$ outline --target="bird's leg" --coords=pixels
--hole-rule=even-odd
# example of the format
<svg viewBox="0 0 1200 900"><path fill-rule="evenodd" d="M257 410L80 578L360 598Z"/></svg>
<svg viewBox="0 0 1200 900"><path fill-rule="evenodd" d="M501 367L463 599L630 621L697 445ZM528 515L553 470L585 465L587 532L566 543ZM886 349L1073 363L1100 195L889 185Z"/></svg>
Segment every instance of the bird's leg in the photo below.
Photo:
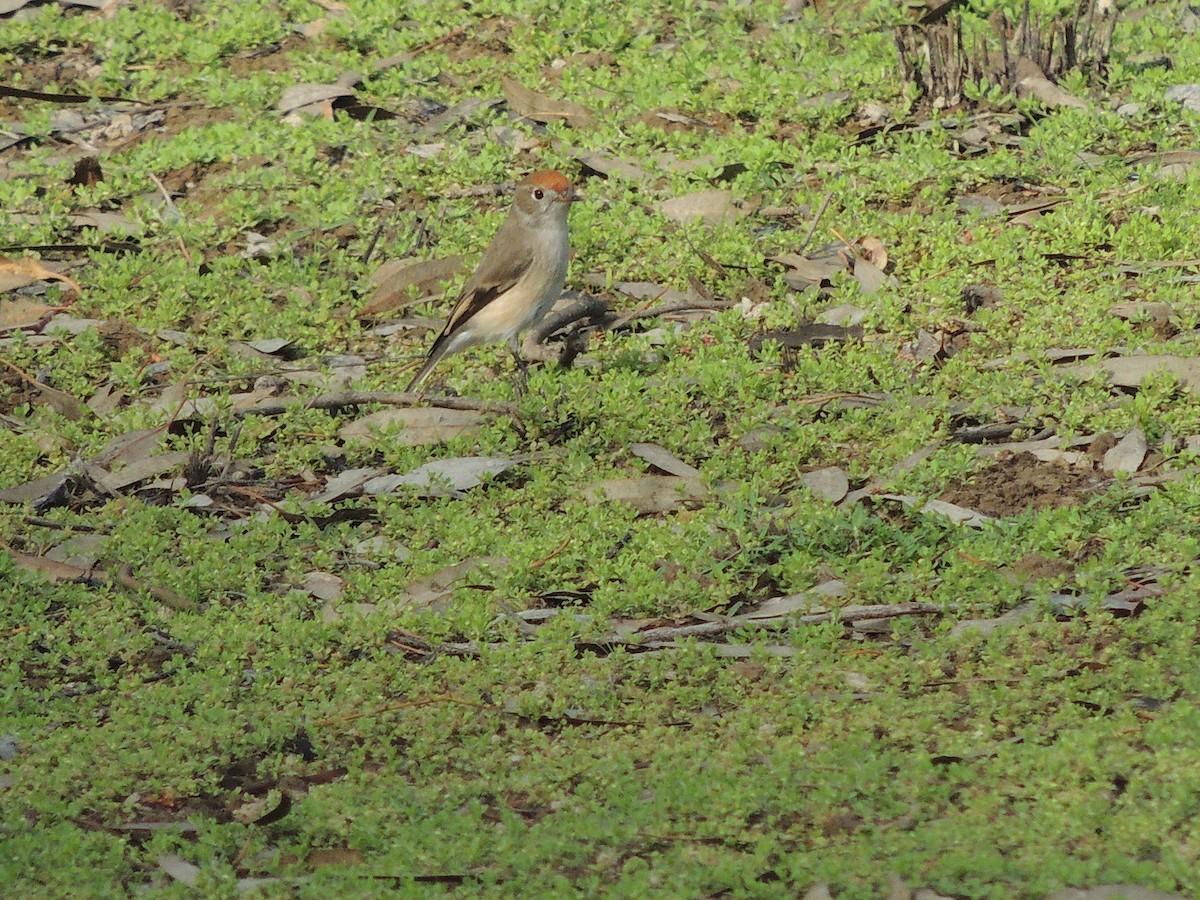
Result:
<svg viewBox="0 0 1200 900"><path fill-rule="evenodd" d="M507 343L508 348L514 360L517 375L516 384L516 389L518 396L525 394L528 388L528 365L520 353L520 343L517 337L513 336Z"/></svg>

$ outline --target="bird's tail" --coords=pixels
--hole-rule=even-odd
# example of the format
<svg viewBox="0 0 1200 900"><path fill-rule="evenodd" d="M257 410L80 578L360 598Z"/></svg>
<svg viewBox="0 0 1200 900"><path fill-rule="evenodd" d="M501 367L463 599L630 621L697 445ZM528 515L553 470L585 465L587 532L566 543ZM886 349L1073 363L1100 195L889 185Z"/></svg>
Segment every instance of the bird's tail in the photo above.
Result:
<svg viewBox="0 0 1200 900"><path fill-rule="evenodd" d="M437 363L450 351L450 342L445 340L446 336L443 332L435 342L429 353L427 358L415 376L408 385L406 392L410 393L417 389L433 370Z"/></svg>

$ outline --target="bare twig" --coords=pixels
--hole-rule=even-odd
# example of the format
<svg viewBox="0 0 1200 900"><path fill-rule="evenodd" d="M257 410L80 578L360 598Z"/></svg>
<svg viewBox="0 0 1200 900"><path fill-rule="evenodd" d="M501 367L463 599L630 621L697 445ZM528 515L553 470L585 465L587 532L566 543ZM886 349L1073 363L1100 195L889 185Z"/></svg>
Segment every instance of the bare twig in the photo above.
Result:
<svg viewBox="0 0 1200 900"><path fill-rule="evenodd" d="M801 615L789 615L758 619L748 616L738 616L690 625L652 629L629 636L615 634L577 642L589 645L623 646L632 649L658 649L670 646L672 641L690 637L696 638L715 637L743 629L756 630L784 629L799 624L821 624L833 621L847 623L878 620L913 615L935 615L954 611L954 608L932 603L915 601L906 603L857 606L848 606L838 611L824 611ZM485 648L503 645L480 642L463 642L439 645L436 651L457 656L476 656Z"/></svg>
<svg viewBox="0 0 1200 900"><path fill-rule="evenodd" d="M62 523L42 517L36 516L24 516L23 523L30 526L84 533L95 533L101 530L94 526L84 524L68 523Z"/></svg>
<svg viewBox="0 0 1200 900"><path fill-rule="evenodd" d="M252 415L267 416L277 416L295 408L307 408L329 410L338 410L372 404L403 407L423 404L445 409L469 410L506 415L517 415L516 403L489 401L460 397L423 396L415 392L355 391L351 390L320 395L314 398L277 399L263 402L236 412L238 418Z"/></svg>
<svg viewBox="0 0 1200 900"><path fill-rule="evenodd" d="M808 231L796 252L797 254L802 256L810 242L817 228L820 221L833 197L833 192L831 191L826 193L812 220Z"/></svg>
<svg viewBox="0 0 1200 900"><path fill-rule="evenodd" d="M909 602L905 603L858 606L849 606L837 611L824 611L803 615L774 617L767 619L758 619L748 616L740 616L692 625L656 628L634 635L632 641L613 635L609 640L630 643L654 642L672 640L685 637L713 636L743 629L777 629L796 624L822 624L832 621L839 621L845 623L893 618L902 616L940 614L946 610L942 605L925 602Z"/></svg>
<svg viewBox="0 0 1200 900"><path fill-rule="evenodd" d="M659 317L682 312L707 311L718 311L730 308L733 304L727 301L715 300L710 301L702 300L664 304L656 307L648 307L644 304L640 307L623 315L607 326L605 330L616 331L633 321L642 319Z"/></svg>
<svg viewBox="0 0 1200 900"><path fill-rule="evenodd" d="M561 346L552 349L544 343L551 335L577 322L589 320L602 326L611 318L607 303L600 297L589 294L579 294L573 304L548 316L527 334L521 346L521 354L526 360L553 361L565 365L586 347L587 333L580 329L568 336Z"/></svg>

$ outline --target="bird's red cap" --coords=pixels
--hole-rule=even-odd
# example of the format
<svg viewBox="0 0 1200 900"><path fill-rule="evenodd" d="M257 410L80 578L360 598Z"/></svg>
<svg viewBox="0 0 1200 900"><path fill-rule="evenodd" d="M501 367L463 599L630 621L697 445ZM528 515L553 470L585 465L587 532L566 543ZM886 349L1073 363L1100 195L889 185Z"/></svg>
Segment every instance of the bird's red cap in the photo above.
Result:
<svg viewBox="0 0 1200 900"><path fill-rule="evenodd" d="M555 171L547 170L531 174L524 179L524 183L532 186L536 186L555 191L556 193L563 194L570 192L571 186L567 178Z"/></svg>

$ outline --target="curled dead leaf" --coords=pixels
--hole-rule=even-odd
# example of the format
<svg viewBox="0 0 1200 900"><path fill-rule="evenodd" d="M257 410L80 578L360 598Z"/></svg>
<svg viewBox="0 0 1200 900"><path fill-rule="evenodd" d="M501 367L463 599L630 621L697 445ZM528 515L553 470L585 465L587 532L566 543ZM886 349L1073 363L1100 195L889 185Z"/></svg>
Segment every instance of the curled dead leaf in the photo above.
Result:
<svg viewBox="0 0 1200 900"><path fill-rule="evenodd" d="M0 258L0 293L33 284L40 281L58 281L64 283L77 294L82 294L82 290L78 284L70 278L47 267L38 259L31 257L23 257L17 260Z"/></svg>

